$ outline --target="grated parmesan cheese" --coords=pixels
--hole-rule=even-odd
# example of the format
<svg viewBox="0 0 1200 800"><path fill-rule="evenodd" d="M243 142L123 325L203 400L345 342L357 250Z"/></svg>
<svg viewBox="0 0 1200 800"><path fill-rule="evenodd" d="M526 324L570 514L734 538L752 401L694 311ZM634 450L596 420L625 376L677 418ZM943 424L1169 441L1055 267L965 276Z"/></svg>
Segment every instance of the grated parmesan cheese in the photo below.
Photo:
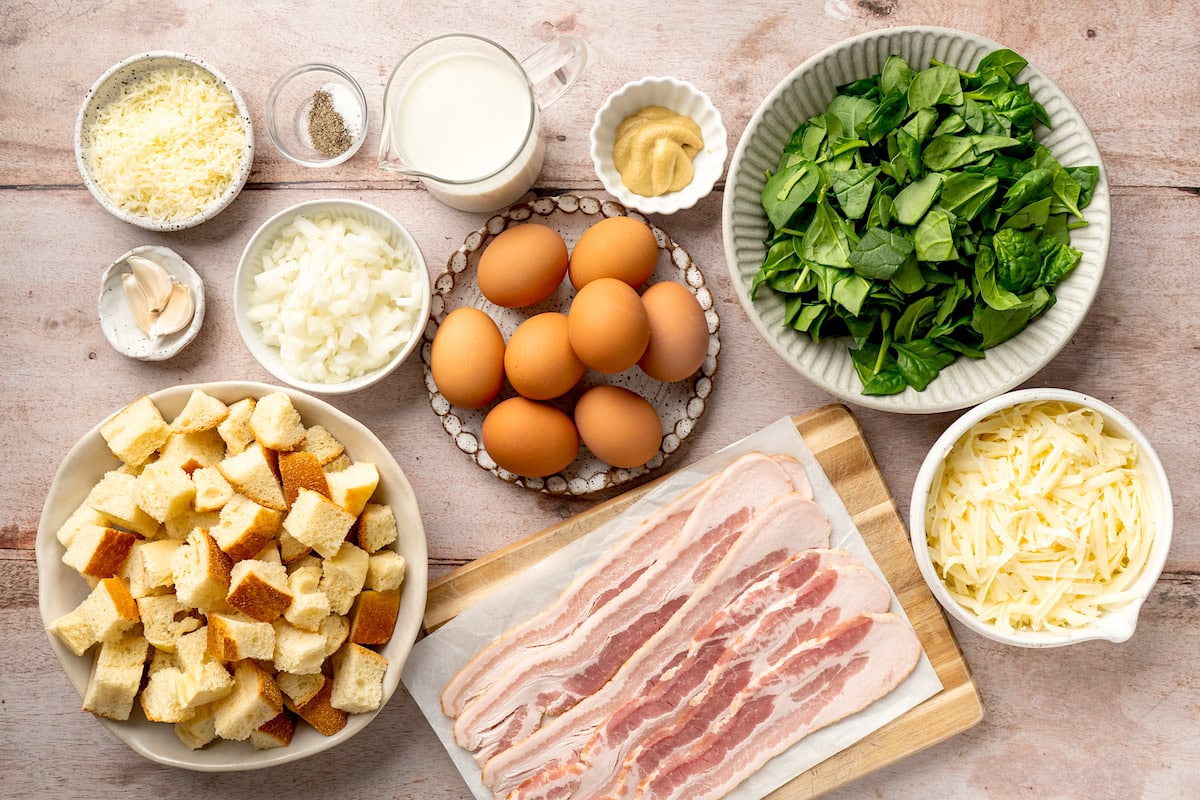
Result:
<svg viewBox="0 0 1200 800"><path fill-rule="evenodd" d="M99 108L83 139L83 151L91 177L114 204L132 215L168 222L192 218L213 204L236 179L243 157L245 127L232 94L207 72L193 65L156 68L124 85L118 95Z"/></svg>
<svg viewBox="0 0 1200 800"><path fill-rule="evenodd" d="M414 334L421 306L414 260L391 246L385 237L368 225L348 217L309 217L301 213L283 228L262 258L262 271L255 276L247 318L261 327L266 344L278 348L282 359L294 376L309 382L331 384L345 382L386 365Z"/></svg>
<svg viewBox="0 0 1200 800"><path fill-rule="evenodd" d="M1154 529L1147 516L1146 491L1134 443L1105 431L1103 417L1096 411L1059 402L1034 402L997 412L978 423L954 445L934 479L926 510L926 535L930 558L954 600L978 617L1007 631L1070 629L1088 625L1104 613L1133 599L1132 587L1147 561Z"/></svg>

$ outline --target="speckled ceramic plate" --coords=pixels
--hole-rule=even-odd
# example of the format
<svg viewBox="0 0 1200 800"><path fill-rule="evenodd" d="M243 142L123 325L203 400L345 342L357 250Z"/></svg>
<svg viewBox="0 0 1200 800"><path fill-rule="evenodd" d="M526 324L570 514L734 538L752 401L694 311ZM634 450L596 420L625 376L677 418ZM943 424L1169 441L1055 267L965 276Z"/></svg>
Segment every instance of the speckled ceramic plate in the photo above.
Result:
<svg viewBox="0 0 1200 800"><path fill-rule="evenodd" d="M755 327L779 355L810 381L842 399L866 407L902 413L934 413L966 408L1015 387L1035 374L1060 351L1080 325L1097 292L1106 261L1111 229L1111 212L1108 183L1098 148L1076 107L1046 75L1030 65L1018 77L1048 112L1053 127L1038 129L1037 137L1065 166L1100 165L1100 179L1085 215L1088 226L1072 231L1072 246L1083 252L1081 263L1055 290L1057 303L1014 338L988 351L985 359L958 358L921 393L909 388L901 394L879 397L864 396L844 339L818 343L784 325L784 300L772 291L761 291L751 300L748 289L764 259L767 222L760 200L766 174L776 168L782 150L792 133L805 119L822 112L836 93L836 86L880 72L889 54L898 53L916 68L935 58L964 69L972 68L983 56L1002 45L970 33L933 27L908 27L881 30L851 38L813 56L784 79L762 103L747 126L730 164L723 207L723 234L727 262L737 294Z"/></svg>
<svg viewBox="0 0 1200 800"><path fill-rule="evenodd" d="M712 391L719 350L719 317L702 272L682 246L643 216L615 202L563 194L518 204L492 217L479 229L471 232L448 260L446 270L434 279L431 312L421 349L431 406L457 448L485 470L510 483L550 494L585 495L624 484L659 468L690 434L704 412ZM704 311L709 331L709 352L700 370L687 380L668 384L653 379L636 367L615 375L601 375L590 369L574 390L553 403L569 412L581 391L602 382L626 387L646 398L658 412L664 433L660 449L645 465L631 469L612 468L581 447L579 456L565 470L542 479L519 476L498 467L482 445L482 421L494 403L472 412L451 405L438 391L430 368L431 343L443 318L456 308L470 305L486 312L495 320L506 340L521 322L538 313L567 310L574 291L565 279L554 295L538 304L517 310L499 307L486 300L478 289L474 275L482 252L493 239L510 226L531 221L547 225L560 233L570 249L589 226L606 217L629 216L650 224L661 252L650 283L673 279L690 289ZM515 395L507 383L497 402Z"/></svg>
<svg viewBox="0 0 1200 800"><path fill-rule="evenodd" d="M113 348L125 356L145 361L158 361L170 359L193 341L199 333L205 317L206 305L203 281L193 268L174 250L163 246L147 245L134 248L116 259L102 274L100 295L98 301L98 313L102 331ZM131 272L128 260L131 256L141 256L152 260L164 268L175 282L187 285L196 308L188 327L175 333L151 339L141 330L126 299L122 283L123 276Z"/></svg>

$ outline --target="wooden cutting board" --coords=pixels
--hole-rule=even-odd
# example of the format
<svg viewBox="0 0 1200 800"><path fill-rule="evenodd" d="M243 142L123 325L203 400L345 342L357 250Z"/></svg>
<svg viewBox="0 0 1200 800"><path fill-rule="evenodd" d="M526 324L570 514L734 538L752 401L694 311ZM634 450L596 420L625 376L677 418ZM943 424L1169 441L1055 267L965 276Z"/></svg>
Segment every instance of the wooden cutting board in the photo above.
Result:
<svg viewBox="0 0 1200 800"><path fill-rule="evenodd" d="M846 407L835 403L794 418L794 423L833 484L912 623L943 686L943 690L850 747L804 773L770 795L771 800L798 800L815 797L942 741L976 724L983 716L982 701L955 638L939 605L926 587L913 555L908 532L855 418ZM430 584L425 619L426 630L432 631L471 606L496 585L619 514L654 486L654 481L608 500L574 517L455 570Z"/></svg>

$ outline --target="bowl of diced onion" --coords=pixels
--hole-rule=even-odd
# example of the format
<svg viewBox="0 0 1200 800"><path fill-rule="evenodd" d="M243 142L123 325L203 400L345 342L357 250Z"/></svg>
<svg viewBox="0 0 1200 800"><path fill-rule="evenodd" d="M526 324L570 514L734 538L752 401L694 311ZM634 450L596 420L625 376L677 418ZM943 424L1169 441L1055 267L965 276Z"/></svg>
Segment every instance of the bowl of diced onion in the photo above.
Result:
<svg viewBox="0 0 1200 800"><path fill-rule="evenodd" d="M1132 636L1142 606L1162 571L1171 541L1173 521L1172 493L1164 470L1148 439L1118 410L1083 393L1060 389L1038 388L1011 392L982 403L956 420L934 444L918 472L911 499L910 530L917 562L930 589L948 613L970 629L992 640L1023 647L1052 647L1099 639L1122 643Z"/></svg>
<svg viewBox="0 0 1200 800"><path fill-rule="evenodd" d="M344 394L362 390L392 373L418 346L430 313L430 283L426 265L416 241L394 217L371 204L347 199L306 201L277 213L260 226L244 248L235 277L235 311L239 332L252 354L275 378L301 390L322 394Z"/></svg>

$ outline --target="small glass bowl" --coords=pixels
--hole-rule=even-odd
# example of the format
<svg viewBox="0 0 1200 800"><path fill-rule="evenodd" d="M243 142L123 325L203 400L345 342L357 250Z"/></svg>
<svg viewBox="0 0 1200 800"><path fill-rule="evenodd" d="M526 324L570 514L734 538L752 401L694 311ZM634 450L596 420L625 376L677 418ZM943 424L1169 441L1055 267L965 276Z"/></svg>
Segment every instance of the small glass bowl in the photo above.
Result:
<svg viewBox="0 0 1200 800"><path fill-rule="evenodd" d="M355 154L365 139L367 124L367 103L360 84L344 70L330 64L312 63L297 66L278 79L268 94L265 113L268 138L287 159L303 166L320 168L334 166L345 162ZM345 127L351 138L351 144L342 152L332 157L315 148L309 133L309 118L316 93L322 89L331 94L334 108L342 117Z"/></svg>

